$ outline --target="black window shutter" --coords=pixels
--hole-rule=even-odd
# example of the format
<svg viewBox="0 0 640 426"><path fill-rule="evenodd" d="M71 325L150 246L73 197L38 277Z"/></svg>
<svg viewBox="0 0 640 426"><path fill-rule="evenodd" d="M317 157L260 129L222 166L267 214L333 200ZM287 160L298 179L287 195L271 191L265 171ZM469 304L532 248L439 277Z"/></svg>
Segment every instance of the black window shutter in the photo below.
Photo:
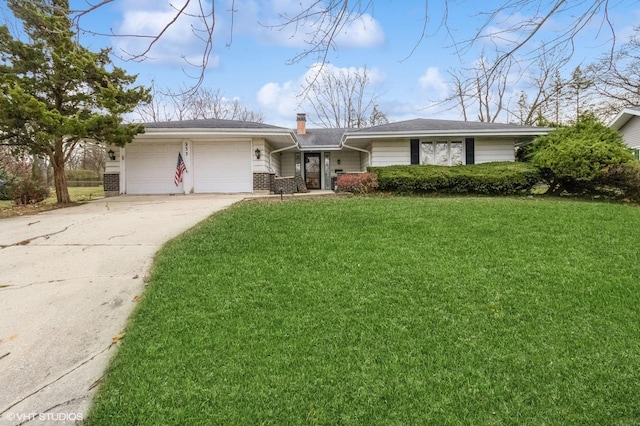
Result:
<svg viewBox="0 0 640 426"><path fill-rule="evenodd" d="M420 160L419 149L420 148L418 139L412 139L410 140L411 158L411 164L420 164Z"/></svg>
<svg viewBox="0 0 640 426"><path fill-rule="evenodd" d="M465 138L465 155L466 163L464 164L475 164L475 142L474 138Z"/></svg>

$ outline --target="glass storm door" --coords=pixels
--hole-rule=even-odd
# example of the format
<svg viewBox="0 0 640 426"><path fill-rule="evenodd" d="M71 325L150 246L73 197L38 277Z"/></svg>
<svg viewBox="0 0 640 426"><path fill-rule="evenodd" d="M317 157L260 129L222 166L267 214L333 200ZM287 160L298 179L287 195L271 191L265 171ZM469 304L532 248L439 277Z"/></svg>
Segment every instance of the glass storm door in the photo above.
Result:
<svg viewBox="0 0 640 426"><path fill-rule="evenodd" d="M306 185L308 189L321 189L321 157L320 153L305 153L304 156Z"/></svg>

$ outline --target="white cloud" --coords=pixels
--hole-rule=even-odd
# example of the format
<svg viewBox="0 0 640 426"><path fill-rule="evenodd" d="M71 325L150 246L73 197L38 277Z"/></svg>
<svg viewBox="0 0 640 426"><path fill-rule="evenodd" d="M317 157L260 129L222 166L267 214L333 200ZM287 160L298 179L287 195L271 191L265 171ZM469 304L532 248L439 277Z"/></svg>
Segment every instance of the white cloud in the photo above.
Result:
<svg viewBox="0 0 640 426"><path fill-rule="evenodd" d="M204 45L196 30L204 28L204 24L197 18L191 15L197 15L199 11L194 3L190 4L186 9L171 26L167 27L175 18L184 2L175 4L167 2L159 5L157 1L141 0L123 2L121 7L122 13L122 21L116 26L115 33L136 36L132 37L123 37L114 39L115 52L125 58L129 55L138 55L144 53L153 41L153 37L162 33L161 37L155 41L147 56L152 63L179 64L183 66L186 64L201 65ZM209 67L217 67L219 63L219 57L213 56L209 61Z"/></svg>
<svg viewBox="0 0 640 426"><path fill-rule="evenodd" d="M306 111L300 96L301 88L301 80L297 81L290 81L282 83L270 82L264 85L258 92L256 96L258 102L261 108L269 111L269 124L279 125L286 127L293 127L295 124L295 113Z"/></svg>
<svg viewBox="0 0 640 426"><path fill-rule="evenodd" d="M234 10L234 32L252 36L263 42L287 47L300 48L305 48L318 39L324 33L329 31L327 24L333 20L321 18L323 13L314 14L326 6L315 1L285 0L277 0L269 2L258 2L254 0L236 0L233 5L225 5L225 11ZM332 41L332 45L338 48L369 48L383 45L386 39L382 25L369 14L364 13L359 16L346 16L344 24L335 35ZM229 20L229 13L225 14L219 17L224 21ZM309 12L306 18L299 15L309 8ZM292 20L291 25L283 26L288 19Z"/></svg>
<svg viewBox="0 0 640 426"><path fill-rule="evenodd" d="M311 67L302 75L296 79L291 80L284 82L270 82L262 86L256 96L258 102L261 108L269 111L269 116L273 117L269 123L288 127L292 127L295 123L295 113L302 112L312 113L312 107L303 99L302 94L304 89L308 87L308 82L313 81L319 72L326 73L353 73L357 72L362 73L365 68L349 67L338 67L331 64L325 64L322 68L320 64L316 64ZM386 75L377 69L367 69L370 83L372 88L383 83Z"/></svg>
<svg viewBox="0 0 640 426"><path fill-rule="evenodd" d="M351 22L348 26L338 33L335 42L338 47L351 48L368 48L382 46L385 42L385 37L383 29L379 22L375 20L372 16L366 14Z"/></svg>
<svg viewBox="0 0 640 426"><path fill-rule="evenodd" d="M383 45L385 41L385 36L382 27L379 22L369 15L365 14L349 22L337 33L332 41L332 45L339 49L344 48L350 49L357 48L368 48L377 47ZM308 22L303 22L299 25L280 29L276 31L266 31L265 34L272 43L281 44L290 47L302 48L307 47L329 29L324 26L319 26L314 23Z"/></svg>
<svg viewBox="0 0 640 426"><path fill-rule="evenodd" d="M433 92L437 98L442 98L446 96L448 92L448 86L440 73L439 68L435 67L428 67L426 71L419 79L419 84L422 88L427 90Z"/></svg>

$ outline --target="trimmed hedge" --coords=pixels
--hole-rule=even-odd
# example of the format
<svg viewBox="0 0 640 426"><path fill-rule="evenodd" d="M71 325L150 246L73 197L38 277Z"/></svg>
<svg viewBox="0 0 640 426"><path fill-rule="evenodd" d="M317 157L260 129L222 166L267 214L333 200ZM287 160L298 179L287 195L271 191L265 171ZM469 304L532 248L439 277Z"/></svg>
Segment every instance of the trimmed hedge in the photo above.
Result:
<svg viewBox="0 0 640 426"><path fill-rule="evenodd" d="M368 167L369 172L377 173L379 190L400 193L412 193L419 194L432 193L465 194L509 195L530 191L541 180L537 169L529 163L513 162L495 162L474 165L446 166L415 165L405 166Z"/></svg>

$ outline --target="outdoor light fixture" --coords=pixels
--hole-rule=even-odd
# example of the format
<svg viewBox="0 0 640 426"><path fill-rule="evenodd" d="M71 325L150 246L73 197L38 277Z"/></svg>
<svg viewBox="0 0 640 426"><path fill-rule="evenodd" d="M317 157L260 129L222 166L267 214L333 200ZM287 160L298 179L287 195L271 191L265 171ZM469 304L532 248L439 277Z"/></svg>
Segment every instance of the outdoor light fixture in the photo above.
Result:
<svg viewBox="0 0 640 426"><path fill-rule="evenodd" d="M116 159L115 154L116 153L112 150L109 150L107 153L110 160L113 161Z"/></svg>
<svg viewBox="0 0 640 426"><path fill-rule="evenodd" d="M339 158L337 161L338 166L339 165L341 164L341 160Z"/></svg>
<svg viewBox="0 0 640 426"><path fill-rule="evenodd" d="M255 153L256 159L260 159L261 153L260 149L258 148L256 148Z"/></svg>

